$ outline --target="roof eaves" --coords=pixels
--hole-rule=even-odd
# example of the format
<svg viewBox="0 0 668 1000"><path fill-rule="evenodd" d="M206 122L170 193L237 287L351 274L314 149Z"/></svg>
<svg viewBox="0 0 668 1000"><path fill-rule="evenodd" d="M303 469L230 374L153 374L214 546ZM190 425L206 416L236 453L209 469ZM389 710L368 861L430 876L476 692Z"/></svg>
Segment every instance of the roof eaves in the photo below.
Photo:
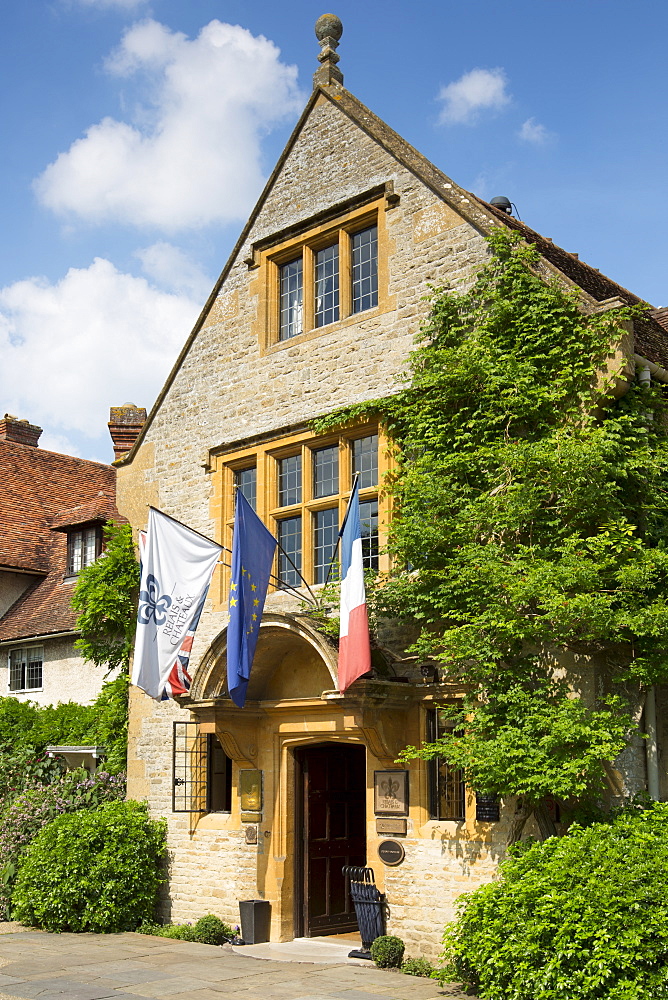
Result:
<svg viewBox="0 0 668 1000"><path fill-rule="evenodd" d="M316 87L312 93L275 166L243 229L189 336L175 362L131 449L111 464L116 467L131 464L175 378L217 297L254 223L306 121L320 93L324 93L326 88Z"/></svg>

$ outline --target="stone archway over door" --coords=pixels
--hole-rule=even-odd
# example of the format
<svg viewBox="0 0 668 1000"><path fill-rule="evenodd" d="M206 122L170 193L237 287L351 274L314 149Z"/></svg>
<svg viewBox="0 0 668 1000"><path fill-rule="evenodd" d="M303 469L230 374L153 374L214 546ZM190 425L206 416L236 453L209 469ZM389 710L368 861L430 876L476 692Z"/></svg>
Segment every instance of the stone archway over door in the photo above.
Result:
<svg viewBox="0 0 668 1000"><path fill-rule="evenodd" d="M366 764L364 747L334 742L299 748L296 752L297 770L297 830L300 849L297 853L298 910L296 931L298 935L315 936L357 930L357 922L342 869L344 865L364 865L366 861Z"/></svg>

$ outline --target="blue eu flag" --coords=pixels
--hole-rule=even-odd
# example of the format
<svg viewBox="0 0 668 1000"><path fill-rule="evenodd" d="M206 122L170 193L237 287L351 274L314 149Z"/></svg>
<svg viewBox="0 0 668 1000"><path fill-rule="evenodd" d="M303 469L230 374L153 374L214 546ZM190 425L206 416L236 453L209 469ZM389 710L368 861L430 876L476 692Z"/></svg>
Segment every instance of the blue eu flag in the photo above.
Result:
<svg viewBox="0 0 668 1000"><path fill-rule="evenodd" d="M257 516L239 489L236 492L229 607L229 620L227 632L227 674L229 694L236 705L242 709L245 703L247 689L258 636L259 628L277 542Z"/></svg>

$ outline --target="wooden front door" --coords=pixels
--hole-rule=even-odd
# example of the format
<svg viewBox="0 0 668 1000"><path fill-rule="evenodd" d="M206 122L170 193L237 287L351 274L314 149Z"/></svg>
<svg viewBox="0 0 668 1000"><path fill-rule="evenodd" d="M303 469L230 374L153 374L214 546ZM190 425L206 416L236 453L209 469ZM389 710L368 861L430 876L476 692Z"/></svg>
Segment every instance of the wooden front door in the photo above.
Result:
<svg viewBox="0 0 668 1000"><path fill-rule="evenodd" d="M302 832L298 879L301 883L297 933L308 937L357 930L357 923L346 880L341 873L344 865L364 866L366 859L366 764L364 747L332 743L298 750L297 758L299 779L297 820Z"/></svg>

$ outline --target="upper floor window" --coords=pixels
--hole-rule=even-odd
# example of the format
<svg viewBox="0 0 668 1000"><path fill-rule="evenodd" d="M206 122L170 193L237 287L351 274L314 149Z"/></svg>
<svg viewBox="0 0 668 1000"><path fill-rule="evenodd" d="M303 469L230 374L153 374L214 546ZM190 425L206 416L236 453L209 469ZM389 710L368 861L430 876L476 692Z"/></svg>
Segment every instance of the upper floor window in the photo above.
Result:
<svg viewBox="0 0 668 1000"><path fill-rule="evenodd" d="M336 240L324 246L307 242L301 247L299 255L283 262L277 262L279 315L278 338L282 342L309 330L327 325L347 316L371 309L378 305L378 228L376 224L354 232L342 228L336 235Z"/></svg>
<svg viewBox="0 0 668 1000"><path fill-rule="evenodd" d="M257 500L257 467L254 465L234 471L234 484L238 488L253 510L256 510Z"/></svg>
<svg viewBox="0 0 668 1000"><path fill-rule="evenodd" d="M33 646L11 650L9 656L9 690L13 692L41 689L43 685L43 646Z"/></svg>
<svg viewBox="0 0 668 1000"><path fill-rule="evenodd" d="M292 443L268 442L255 450L246 452L225 462L226 476L231 476L233 484L242 490L252 467L257 512L279 543L273 575L280 586L299 588L302 584L300 573L309 584L321 584L326 581L337 546L339 529L342 523L355 477L359 477L363 556L365 568L379 570L381 561L379 550L379 436L374 427L331 438L314 438L305 433L292 437ZM224 503L228 535L223 544L231 545L233 522L232 491L228 485Z"/></svg>
<svg viewBox="0 0 668 1000"><path fill-rule="evenodd" d="M92 564L99 557L102 547L102 536L100 527L90 527L78 530L72 530L68 532L68 556L67 575L76 575L84 568Z"/></svg>

